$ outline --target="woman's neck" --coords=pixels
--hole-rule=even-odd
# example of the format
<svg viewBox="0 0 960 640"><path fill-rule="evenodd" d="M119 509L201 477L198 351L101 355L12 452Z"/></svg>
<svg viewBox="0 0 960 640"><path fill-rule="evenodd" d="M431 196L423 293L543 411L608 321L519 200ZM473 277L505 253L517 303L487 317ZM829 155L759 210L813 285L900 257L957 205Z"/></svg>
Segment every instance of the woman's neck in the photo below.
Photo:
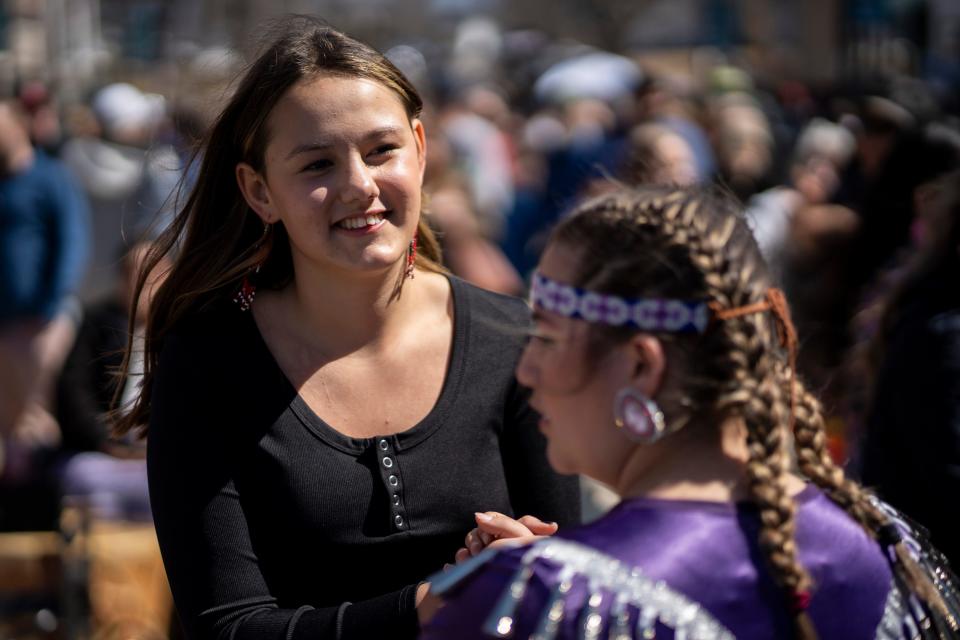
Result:
<svg viewBox="0 0 960 640"><path fill-rule="evenodd" d="M654 445L636 447L621 468L613 485L614 490L624 499L638 497L716 502L738 502L750 499L745 468L749 460L746 426L741 418L732 417L724 420L718 425L688 425ZM807 482L792 472L787 472L781 480L788 495L795 496L805 488Z"/></svg>
<svg viewBox="0 0 960 640"><path fill-rule="evenodd" d="M748 458L745 429L739 419L727 419L718 427L689 424L676 433L670 435L654 445L636 447L621 468L613 487L622 498L643 497L684 500L698 500L716 502L732 502L748 498L744 466Z"/></svg>
<svg viewBox="0 0 960 640"><path fill-rule="evenodd" d="M423 295L420 285L423 279L403 280L398 293L400 274L397 268L379 273L335 273L327 270L301 269L296 272L294 280L282 293L285 311L290 314L290 318L303 332L306 340L332 355L349 353L360 350L376 351L391 341L399 330L416 311L418 299Z"/></svg>

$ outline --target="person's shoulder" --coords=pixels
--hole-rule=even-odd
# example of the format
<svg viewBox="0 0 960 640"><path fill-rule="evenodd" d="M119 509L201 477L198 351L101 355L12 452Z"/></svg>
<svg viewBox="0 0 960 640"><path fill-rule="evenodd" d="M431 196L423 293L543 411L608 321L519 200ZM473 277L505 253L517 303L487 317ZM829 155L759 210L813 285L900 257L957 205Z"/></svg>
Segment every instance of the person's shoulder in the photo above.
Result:
<svg viewBox="0 0 960 640"><path fill-rule="evenodd" d="M70 167L65 160L50 155L38 148L35 152L35 158L32 172L36 180L40 181L46 185L49 190L48 196L70 197L74 201L87 205L81 194L81 184L75 173Z"/></svg>
<svg viewBox="0 0 960 640"><path fill-rule="evenodd" d="M249 338L244 328L246 322L253 321L237 308L221 302L217 302L189 313L177 321L161 339L161 353L183 356L195 360L229 354L233 351L246 349Z"/></svg>
<svg viewBox="0 0 960 640"><path fill-rule="evenodd" d="M805 549L830 551L806 554L810 569L820 583L821 589L827 589L836 578L841 589L850 584L860 585L865 588L877 587L885 593L892 577L890 566L879 544L864 528L824 493L811 484L797 499L798 504L797 537L801 552Z"/></svg>
<svg viewBox="0 0 960 640"><path fill-rule="evenodd" d="M798 520L801 527L805 524L818 536L829 538L840 536L862 541L863 545L870 548L876 548L876 542L864 531L863 527L832 500L817 486L810 483L794 498L798 508Z"/></svg>
<svg viewBox="0 0 960 640"><path fill-rule="evenodd" d="M661 580L655 580L636 567L587 544L552 536L532 544L495 551L488 550L452 569L431 578L431 590L449 601L446 619L437 623L447 627L446 633L427 637L457 637L456 621L465 619L490 637L541 637L549 627L562 627L559 637L575 637L575 628L597 629L609 628L611 637L634 637L631 632L645 633L660 625L672 629L679 635L696 633L697 637L732 638L732 634L705 609ZM630 610L643 612L639 619L630 615Z"/></svg>
<svg viewBox="0 0 960 640"><path fill-rule="evenodd" d="M481 317L496 319L506 322L513 326L526 326L530 318L530 308L527 302L521 298L484 289L450 274L449 279L457 297L463 300L468 304L471 314L477 314Z"/></svg>

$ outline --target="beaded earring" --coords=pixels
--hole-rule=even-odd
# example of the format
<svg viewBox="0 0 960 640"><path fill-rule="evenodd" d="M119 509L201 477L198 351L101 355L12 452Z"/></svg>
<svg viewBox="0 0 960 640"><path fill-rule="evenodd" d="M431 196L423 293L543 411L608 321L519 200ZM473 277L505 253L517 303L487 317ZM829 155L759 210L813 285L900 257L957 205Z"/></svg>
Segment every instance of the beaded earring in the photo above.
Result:
<svg viewBox="0 0 960 640"><path fill-rule="evenodd" d="M260 269L259 263L252 271L245 274L239 290L233 299L234 302L239 305L241 311L248 311L254 300L256 292L256 286L252 283L250 278L251 274L256 275Z"/></svg>
<svg viewBox="0 0 960 640"><path fill-rule="evenodd" d="M415 235L411 241L408 248L405 272L405 277L411 279L415 278L415 262L417 251L417 236Z"/></svg>
<svg viewBox="0 0 960 640"><path fill-rule="evenodd" d="M259 273L263 260L260 260L253 269L248 271L244 276L240 287L233 299L234 303L238 304L241 311L248 311L253 303L256 292L256 286L250 277ZM271 229L271 224L265 223L263 233L252 250L256 252L262 247Z"/></svg>
<svg viewBox="0 0 960 640"><path fill-rule="evenodd" d="M658 405L653 400L631 387L625 387L618 392L614 401L614 407L615 425L622 430L631 441L647 445L652 444L662 438L666 433L666 426L664 416Z"/></svg>

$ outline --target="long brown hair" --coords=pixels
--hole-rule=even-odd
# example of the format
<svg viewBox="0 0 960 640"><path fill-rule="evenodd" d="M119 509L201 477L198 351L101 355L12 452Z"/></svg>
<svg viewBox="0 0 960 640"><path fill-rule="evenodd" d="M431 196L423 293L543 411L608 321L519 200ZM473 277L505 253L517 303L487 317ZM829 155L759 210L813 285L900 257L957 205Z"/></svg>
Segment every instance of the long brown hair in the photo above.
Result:
<svg viewBox="0 0 960 640"><path fill-rule="evenodd" d="M800 563L795 538L795 505L784 484L790 467L791 439L788 425L794 424L792 449L802 472L876 539L892 522L859 484L849 480L829 456L820 404L795 377L772 320L767 314L753 313L717 322L702 336L663 335L665 350L682 373L671 389L663 389L658 399L669 422L698 422L704 424L731 416L740 416L746 425L749 460L746 468L749 494L760 512L759 542L772 577L785 593L785 605L793 613L797 638L816 638L815 630L800 601L815 587L808 572ZM621 190L586 203L556 228L551 241L580 249L575 286L628 298L651 297L712 301L729 310L764 300L772 282L753 237L733 200L712 190L693 188L650 188L641 190ZM900 542L895 543L894 575L936 613L948 615L937 591ZM593 326L595 350L628 338L633 329Z"/></svg>
<svg viewBox="0 0 960 640"><path fill-rule="evenodd" d="M270 113L288 89L302 79L325 74L376 81L398 95L410 120L420 116L424 103L411 82L378 51L334 29L318 19L295 15L280 25L270 43L246 71L231 98L206 135L197 153L200 163L195 185L169 227L161 234L138 277L133 305L137 304L148 275L165 255L174 255L173 266L151 304L145 333L144 373L140 392L131 409L116 416L115 432L120 435L137 428L145 432L151 409L151 386L165 336L185 318L233 296L244 277L258 264L257 286L279 288L291 281L294 273L287 234L281 222L266 227L242 197L235 176L235 166L243 161L262 174L269 133L266 124ZM440 272L440 247L422 215L417 229L417 268ZM128 373L133 332L131 323L127 352L120 376Z"/></svg>

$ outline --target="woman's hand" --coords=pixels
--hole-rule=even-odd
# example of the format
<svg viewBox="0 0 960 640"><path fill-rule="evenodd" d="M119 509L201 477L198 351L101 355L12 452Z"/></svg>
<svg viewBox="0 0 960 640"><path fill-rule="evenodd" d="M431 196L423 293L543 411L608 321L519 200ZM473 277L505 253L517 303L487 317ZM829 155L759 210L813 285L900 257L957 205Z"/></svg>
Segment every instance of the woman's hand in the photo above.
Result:
<svg viewBox="0 0 960 640"><path fill-rule="evenodd" d="M457 551L454 559L458 563L478 554L489 546L498 547L506 540L519 540L527 542L556 533L559 526L555 523L547 523L542 521L534 516L528 515L515 519L500 513L491 511L483 513L475 513L477 528L470 531L465 538L465 546Z"/></svg>
<svg viewBox="0 0 960 640"><path fill-rule="evenodd" d="M421 628L427 624L434 616L442 604L442 599L430 592L430 582L422 582L417 586L416 597L416 607L418 619Z"/></svg>

